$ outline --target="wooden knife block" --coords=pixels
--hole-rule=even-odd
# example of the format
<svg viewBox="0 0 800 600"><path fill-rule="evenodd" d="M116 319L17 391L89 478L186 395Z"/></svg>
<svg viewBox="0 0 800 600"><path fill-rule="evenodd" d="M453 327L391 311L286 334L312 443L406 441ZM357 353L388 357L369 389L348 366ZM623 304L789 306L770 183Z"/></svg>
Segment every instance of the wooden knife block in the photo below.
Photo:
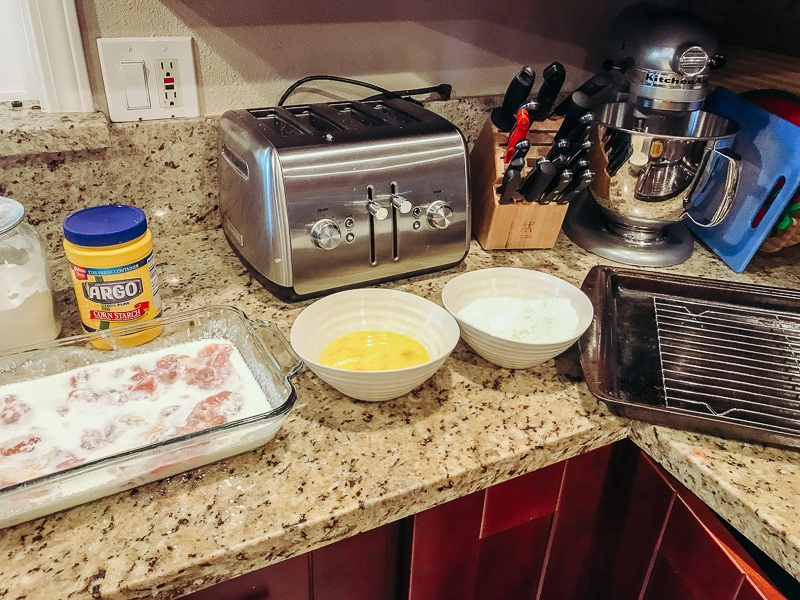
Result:
<svg viewBox="0 0 800 600"><path fill-rule="evenodd" d="M470 177L472 193L472 232L485 250L550 248L554 246L568 206L552 202L548 204L529 203L524 201L501 205L496 191L502 180L506 165L503 161L509 134L499 131L488 118L470 154ZM561 117L533 122L528 136L531 146L526 158L526 166L522 173L523 179L533 167L537 158L546 155L552 144L554 136L561 123Z"/></svg>

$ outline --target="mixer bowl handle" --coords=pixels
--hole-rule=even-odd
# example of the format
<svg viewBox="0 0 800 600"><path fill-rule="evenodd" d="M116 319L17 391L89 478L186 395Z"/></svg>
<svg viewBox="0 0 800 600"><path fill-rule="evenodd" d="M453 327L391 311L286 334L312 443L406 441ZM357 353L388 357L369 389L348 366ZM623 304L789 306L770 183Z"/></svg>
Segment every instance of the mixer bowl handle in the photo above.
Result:
<svg viewBox="0 0 800 600"><path fill-rule="evenodd" d="M739 188L741 169L741 156L737 153L729 148L715 148L714 152L717 157L720 157L726 161L726 177L725 184L721 199L717 208L710 220L706 223L698 222L687 210L686 215L695 225L705 228L709 228L717 225L723 221L730 211Z"/></svg>

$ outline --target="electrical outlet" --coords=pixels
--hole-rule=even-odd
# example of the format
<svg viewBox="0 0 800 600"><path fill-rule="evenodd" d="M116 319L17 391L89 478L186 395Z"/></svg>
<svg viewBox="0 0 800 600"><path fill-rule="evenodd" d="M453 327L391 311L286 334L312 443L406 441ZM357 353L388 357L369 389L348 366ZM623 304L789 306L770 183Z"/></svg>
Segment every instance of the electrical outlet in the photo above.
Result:
<svg viewBox="0 0 800 600"><path fill-rule="evenodd" d="M200 115L199 98L191 37L153 37L149 38L99 38L97 42L110 120L116 122L161 119L179 117L195 117Z"/></svg>
<svg viewBox="0 0 800 600"><path fill-rule="evenodd" d="M156 78L158 83L159 103L162 108L168 109L182 106L183 102L182 83L180 75L179 62L176 58L154 60Z"/></svg>

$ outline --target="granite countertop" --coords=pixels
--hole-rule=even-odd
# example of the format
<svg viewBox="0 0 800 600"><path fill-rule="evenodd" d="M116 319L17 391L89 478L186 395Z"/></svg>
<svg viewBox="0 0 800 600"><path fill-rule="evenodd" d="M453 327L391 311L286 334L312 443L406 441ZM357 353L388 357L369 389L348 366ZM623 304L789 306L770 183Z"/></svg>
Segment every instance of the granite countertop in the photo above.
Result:
<svg viewBox="0 0 800 600"><path fill-rule="evenodd" d="M800 488L800 454L638 423L632 427L591 396L581 378L574 351L530 369L513 371L491 366L460 341L453 354L431 380L400 399L375 404L349 400L305 370L293 380L299 400L275 439L259 449L176 476L0 531L0 598L175 597L307 551L628 436L791 573L800 576L800 531L796 502ZM286 305L250 278L218 230L155 239L167 315L216 303L239 307L254 319L272 320L288 336L293 319L310 301ZM552 250L485 252L475 241L464 263L452 269L386 284L440 302L441 289L450 278L466 270L505 265L539 269L579 285L591 266L607 262L576 247L562 235ZM798 287L800 279L793 248L779 256L757 257L747 274L735 274L702 247L685 263L668 271L718 278ZM78 327L64 270L55 270L67 331Z"/></svg>
<svg viewBox="0 0 800 600"><path fill-rule="evenodd" d="M512 371L489 365L462 342L432 379L406 396L384 403L350 401L305 370L293 379L299 399L274 440L257 450L0 531L0 598L172 598L300 554L500 482L628 437L796 578L800 578L800 488L800 453L726 440L617 418L590 394L582 379L575 349L534 368ZM219 303L241 308L250 318L273 321L287 337L296 315L312 301L288 304L275 298L248 275L217 227L215 164L216 120L209 118L109 125L102 115L47 116L28 106L17 112L0 111L0 130L10 134L0 149L0 194L19 199L48 248L66 335L79 332L79 321L60 240L60 220L76 208L112 201L135 204L146 210L153 234L166 315ZM466 260L455 268L385 284L439 302L444 283L462 271L505 265L542 270L579 285L591 267L609 262L577 248L562 234L552 250L484 251L474 240ZM736 274L700 244L687 262L662 271L800 289L800 245L772 255L757 254L743 274ZM468 140L475 139L496 99L444 102L433 108L458 123Z"/></svg>

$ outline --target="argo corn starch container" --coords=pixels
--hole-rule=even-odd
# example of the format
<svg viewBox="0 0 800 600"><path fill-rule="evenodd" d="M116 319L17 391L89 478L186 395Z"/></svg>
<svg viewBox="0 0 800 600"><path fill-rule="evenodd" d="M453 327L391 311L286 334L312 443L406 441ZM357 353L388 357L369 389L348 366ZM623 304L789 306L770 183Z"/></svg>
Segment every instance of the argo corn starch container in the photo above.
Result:
<svg viewBox="0 0 800 600"><path fill-rule="evenodd" d="M68 216L63 222L63 245L70 268L76 298L83 327L86 332L109 330L122 325L150 320L161 316L162 308L157 274L153 255L152 236L148 227L145 213L139 208L123 205L105 205L83 209ZM134 346L150 340L159 335L159 328L150 328L145 331L114 337L114 346ZM110 344L95 342L96 347L111 348Z"/></svg>

